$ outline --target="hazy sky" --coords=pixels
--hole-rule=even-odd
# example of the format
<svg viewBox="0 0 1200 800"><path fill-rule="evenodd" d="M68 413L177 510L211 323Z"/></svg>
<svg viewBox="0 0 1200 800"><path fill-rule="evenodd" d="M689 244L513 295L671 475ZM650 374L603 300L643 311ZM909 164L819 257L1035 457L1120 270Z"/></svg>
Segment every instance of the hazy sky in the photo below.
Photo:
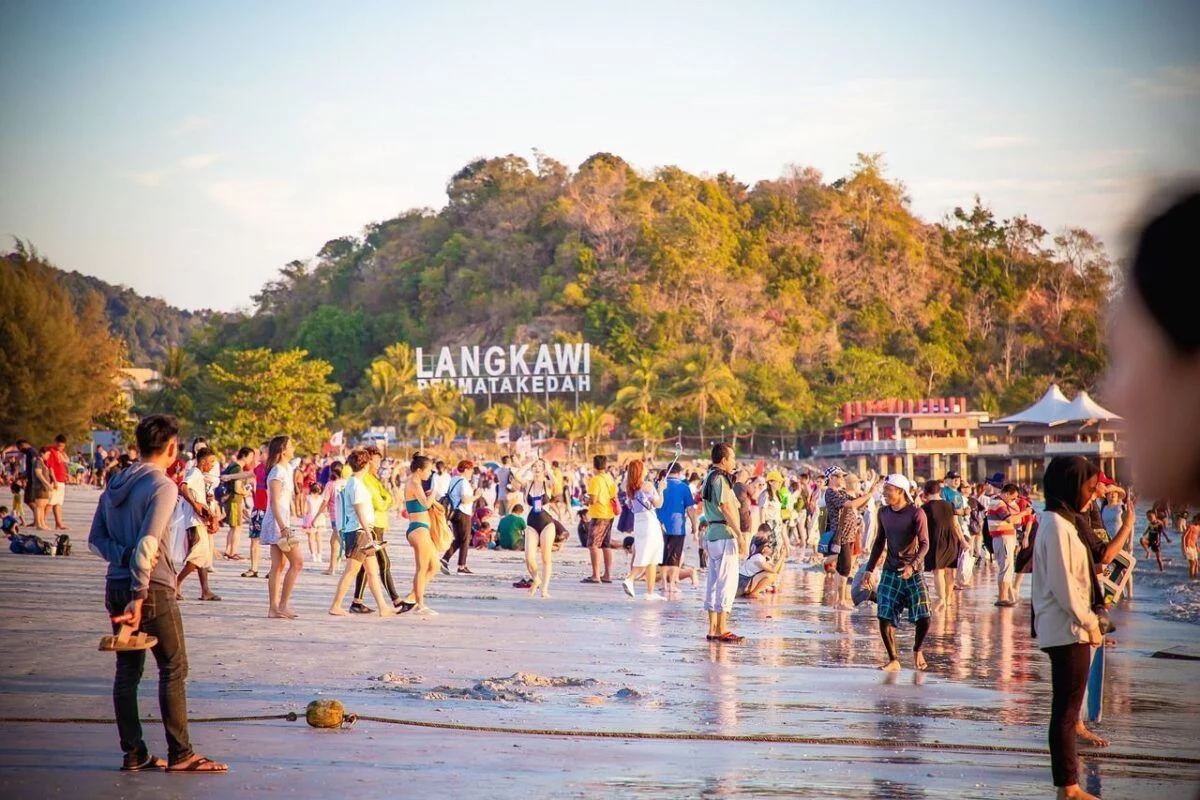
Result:
<svg viewBox="0 0 1200 800"><path fill-rule="evenodd" d="M817 166L830 180L846 173L857 151L884 151L891 175L907 183L917 214L934 221L978 192L1001 217L1024 212L1053 231L1067 224L1090 227L1120 254L1120 231L1150 182L1200 168L1200 2L817 3L783 2L486 3L322 2L16 2L0 0L0 235L25 237L62 268L79 270L186 307L239 308L288 260L311 257L324 242L415 206L442 207L449 176L472 158L540 150L573 168L594 151L612 151L642 170L672 163L701 174L729 171L746 183L779 176L788 163Z"/></svg>

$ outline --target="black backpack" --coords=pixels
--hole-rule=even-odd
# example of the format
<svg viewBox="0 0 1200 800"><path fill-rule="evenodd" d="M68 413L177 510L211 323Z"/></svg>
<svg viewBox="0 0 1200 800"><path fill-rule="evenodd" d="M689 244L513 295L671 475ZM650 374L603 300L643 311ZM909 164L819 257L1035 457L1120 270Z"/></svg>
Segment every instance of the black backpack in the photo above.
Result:
<svg viewBox="0 0 1200 800"><path fill-rule="evenodd" d="M55 545L57 556L70 556L71 552L71 546L70 537L66 533L58 535Z"/></svg>

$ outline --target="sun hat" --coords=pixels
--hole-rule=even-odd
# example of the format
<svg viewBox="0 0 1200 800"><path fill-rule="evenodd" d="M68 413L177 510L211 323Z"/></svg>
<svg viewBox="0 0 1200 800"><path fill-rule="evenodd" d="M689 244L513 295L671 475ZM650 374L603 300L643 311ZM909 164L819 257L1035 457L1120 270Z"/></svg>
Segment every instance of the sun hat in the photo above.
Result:
<svg viewBox="0 0 1200 800"><path fill-rule="evenodd" d="M766 478L767 482L775 481L783 484L783 477L781 473L777 470L773 470L767 474Z"/></svg>
<svg viewBox="0 0 1200 800"><path fill-rule="evenodd" d="M912 482L904 475L899 473L895 473L888 476L885 481L885 485L890 485L906 493L911 495L912 491Z"/></svg>

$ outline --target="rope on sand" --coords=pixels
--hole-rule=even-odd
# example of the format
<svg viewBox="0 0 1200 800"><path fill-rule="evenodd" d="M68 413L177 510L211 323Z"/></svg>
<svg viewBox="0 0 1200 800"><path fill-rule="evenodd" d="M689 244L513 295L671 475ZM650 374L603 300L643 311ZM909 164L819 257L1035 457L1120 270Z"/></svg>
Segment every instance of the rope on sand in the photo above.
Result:
<svg viewBox="0 0 1200 800"><path fill-rule="evenodd" d="M356 715L356 720L414 727L462 732L569 738L783 744L856 747L902 751L907 749L952 752L1026 755L1049 757L1048 750L1028 747L944 742L894 741L863 737L819 737L788 734L726 734L679 732L584 731L565 729L535 729L402 719L364 715ZM1123 753L1104 750L1088 750L1083 756L1090 759L1120 762L1135 762L1200 766L1200 757ZM284 714L189 718L189 723L203 724L286 720L295 721L304 717L294 712ZM2 717L0 724L35 723L68 724L114 724L111 718L66 718ZM142 723L151 724L160 721L147 717Z"/></svg>

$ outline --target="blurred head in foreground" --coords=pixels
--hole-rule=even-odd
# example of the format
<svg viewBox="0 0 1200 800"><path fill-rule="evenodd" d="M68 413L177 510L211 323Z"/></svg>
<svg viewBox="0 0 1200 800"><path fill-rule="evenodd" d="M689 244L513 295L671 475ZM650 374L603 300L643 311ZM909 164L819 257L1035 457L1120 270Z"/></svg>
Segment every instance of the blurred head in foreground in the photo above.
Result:
<svg viewBox="0 0 1200 800"><path fill-rule="evenodd" d="M1200 262L1195 243L1200 227L1200 190L1193 188L1148 222L1140 234L1134 258L1126 276L1125 291L1114 309L1110 327L1109 397L1117 412L1126 418L1126 448L1136 481L1144 496L1200 503L1200 328L1193 309L1200 294Z"/></svg>

